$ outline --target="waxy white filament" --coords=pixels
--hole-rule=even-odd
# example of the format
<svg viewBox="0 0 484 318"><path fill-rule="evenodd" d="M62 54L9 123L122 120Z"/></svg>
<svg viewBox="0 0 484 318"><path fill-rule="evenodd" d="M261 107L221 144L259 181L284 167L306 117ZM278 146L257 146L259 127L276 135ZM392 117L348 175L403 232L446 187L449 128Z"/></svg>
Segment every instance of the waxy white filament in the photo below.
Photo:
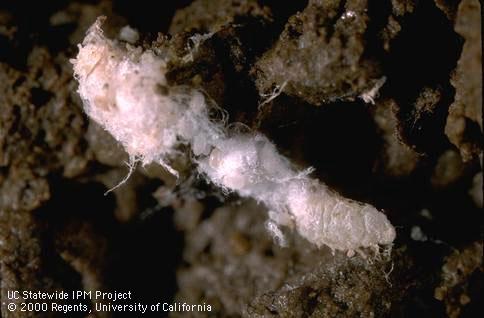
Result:
<svg viewBox="0 0 484 318"><path fill-rule="evenodd" d="M176 147L183 143L190 146L198 164L199 171L210 181L224 189L237 192L240 196L253 198L270 208L268 227L279 240L284 240L277 225L294 226L301 235L318 246L326 245L333 249L351 252L363 248L391 244L395 237L395 230L385 216L371 205L348 200L333 192L320 182L307 176L310 171L297 171L287 159L278 153L277 149L265 136L258 134L227 134L223 123L212 122L209 117L209 107L204 96L196 90L191 88L169 87L165 77L167 60L153 52L108 39L103 34L101 28L102 19L98 19L89 30L76 58L72 61L76 78L79 82L79 93L83 101L86 113L107 130L123 145L133 160L137 159L145 163L157 162L165 165L166 159L176 151Z"/></svg>

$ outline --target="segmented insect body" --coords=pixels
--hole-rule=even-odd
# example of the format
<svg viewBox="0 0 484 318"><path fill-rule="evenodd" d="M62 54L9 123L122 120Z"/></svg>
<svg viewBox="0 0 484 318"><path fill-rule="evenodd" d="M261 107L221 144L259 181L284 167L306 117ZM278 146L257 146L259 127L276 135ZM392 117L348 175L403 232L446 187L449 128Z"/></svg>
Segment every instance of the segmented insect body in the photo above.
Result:
<svg viewBox="0 0 484 318"><path fill-rule="evenodd" d="M79 82L79 92L87 114L112 134L125 148L131 157L144 163L157 162L170 170L164 159L176 152L177 146L183 143L190 146L198 164L199 171L210 181L228 191L234 191L245 197L251 197L264 204L272 211L268 214L272 221L267 227L277 236L282 237L277 224L293 226L305 238L318 246L326 245L337 250L354 251L359 248L390 244L395 236L394 228L383 214L370 205L348 200L329 190L325 185L309 177L311 170L297 171L288 159L279 154L275 146L263 134L227 133L222 122L213 122L208 114L210 108L203 94L192 88L169 87L165 75L167 62L153 52L114 41L105 38L100 27L103 19L99 20L90 28L76 59L72 60L76 78Z"/></svg>
<svg viewBox="0 0 484 318"><path fill-rule="evenodd" d="M299 233L313 243L319 246L326 245L333 249L347 251L354 251L360 248L391 244L395 237L395 231L385 215L369 204L349 200L332 191L322 184L313 180L302 180L289 187L288 204L291 213L295 215L296 225Z"/></svg>
<svg viewBox="0 0 484 318"><path fill-rule="evenodd" d="M395 237L395 230L386 217L371 205L350 200L342 197L318 181L310 178L307 171L299 173L292 169L289 161L278 153L274 145L262 135L254 136L240 136L221 142L212 152L207 165L202 162L200 166L202 171L207 174L208 178L221 187L235 191L244 196L251 197L265 204L272 212L268 215L279 225L293 225L301 235L311 242L319 246L327 245L334 250L353 251L363 248L391 244ZM274 229L274 224L270 223L269 228ZM280 217L281 213L290 217ZM279 233L275 237L281 237Z"/></svg>

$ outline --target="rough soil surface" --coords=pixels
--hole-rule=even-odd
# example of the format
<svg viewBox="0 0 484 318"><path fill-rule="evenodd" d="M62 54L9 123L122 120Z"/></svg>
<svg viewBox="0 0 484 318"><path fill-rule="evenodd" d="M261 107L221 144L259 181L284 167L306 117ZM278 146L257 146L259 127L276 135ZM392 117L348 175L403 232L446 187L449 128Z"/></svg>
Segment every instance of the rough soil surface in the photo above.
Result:
<svg viewBox="0 0 484 318"><path fill-rule="evenodd" d="M482 151L482 138L474 139L480 136L473 131L482 131L482 52L481 21L479 11L480 7L478 2L474 1L462 1L458 8L457 16L455 22L455 31L466 40L462 49L462 52L455 71L451 78L451 83L455 88L455 94L454 101L449 108L449 113L445 131L451 142L459 149L464 160L468 160L474 156L479 155Z"/></svg>
<svg viewBox="0 0 484 318"><path fill-rule="evenodd" d="M472 317L483 315L482 218L482 81L481 10L479 1L349 0L320 1L228 0L163 1L167 8L161 13L153 1L101 0L77 1L47 1L37 9L28 1L1 1L0 11L0 303L6 302L8 290L72 291L117 290L132 291L135 300L146 304L175 301L212 304L212 313L170 313L174 317ZM140 167L123 186L104 196L105 192L122 180L128 171L124 150L104 131L84 115L69 61L86 31L99 15L107 15L106 34L115 38L122 26L129 24L140 31L139 45L172 55L168 78L171 84L196 86L227 112L234 129L262 131L274 141L281 152L301 167L314 166L314 175L345 196L370 203L383 211L398 230L393 250L367 251L352 257L323 248L318 249L288 229L289 247L281 248L265 231L266 209L261 205L218 190L193 173L193 163L181 157L173 166L182 172L179 181L158 166ZM0 306L1 317L60 317L55 313L11 312ZM113 313L98 313L88 317L119 317ZM82 312L69 317L87 317ZM84 301L91 309L95 302Z"/></svg>
<svg viewBox="0 0 484 318"><path fill-rule="evenodd" d="M254 68L257 77L256 82L260 93L268 92L272 87L285 85L284 91L291 95L297 96L306 101L316 105L337 100L353 100L365 91L370 89L381 76L377 61L371 58L365 58L365 34L368 28L369 20L366 1L332 1L310 0L307 7L302 11L290 17L284 29L276 43L257 62Z"/></svg>

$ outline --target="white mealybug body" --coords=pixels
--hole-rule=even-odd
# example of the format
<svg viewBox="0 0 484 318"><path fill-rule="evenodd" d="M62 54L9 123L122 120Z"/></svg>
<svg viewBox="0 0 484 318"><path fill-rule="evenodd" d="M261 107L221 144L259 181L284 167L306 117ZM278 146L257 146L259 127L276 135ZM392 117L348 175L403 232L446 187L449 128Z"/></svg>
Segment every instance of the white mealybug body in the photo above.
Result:
<svg viewBox="0 0 484 318"><path fill-rule="evenodd" d="M391 244L395 237L395 230L384 215L371 205L349 200L332 191L318 181L308 177L307 173L297 173L286 159L279 154L273 144L266 138L260 135L254 136L240 136L229 139L216 146L207 160L200 163L200 167L214 183L222 187L237 191L240 195L253 198L265 204L272 211L269 215L277 224L288 225L292 222L299 233L309 241L319 246L325 245L337 250L354 251L360 248ZM288 215L290 219L277 217L281 215ZM278 241L281 235L277 233ZM270 227L275 227L271 222Z"/></svg>
<svg viewBox="0 0 484 318"><path fill-rule="evenodd" d="M384 245L391 244L395 237L395 231L393 227L388 221L386 216L370 205L346 199L335 193L320 183L310 180L304 180L289 186L288 205L295 216L297 230L305 237L319 246L326 245L334 249L352 251L362 247L374 247L379 244Z"/></svg>
<svg viewBox="0 0 484 318"><path fill-rule="evenodd" d="M192 88L169 87L165 77L167 61L153 52L107 39L100 28L103 19L99 19L89 30L76 59L72 60L75 75L79 82L79 93L83 101L86 113L107 130L125 147L132 160L139 159L144 163L157 162L165 166L164 160L175 152L178 144L185 144L190 146L198 164L199 172L216 185L224 189L237 192L240 196L253 198L270 209L267 227L277 238L280 243L284 244L283 236L277 225L292 225L305 239L318 246L327 245L333 249L351 252L363 248L391 244L395 237L395 230L386 217L371 205L348 200L330 190L320 182L309 177L311 170L297 171L288 159L279 154L275 146L266 137L259 134L235 134L229 137L223 124L210 121L207 102L201 93Z"/></svg>

